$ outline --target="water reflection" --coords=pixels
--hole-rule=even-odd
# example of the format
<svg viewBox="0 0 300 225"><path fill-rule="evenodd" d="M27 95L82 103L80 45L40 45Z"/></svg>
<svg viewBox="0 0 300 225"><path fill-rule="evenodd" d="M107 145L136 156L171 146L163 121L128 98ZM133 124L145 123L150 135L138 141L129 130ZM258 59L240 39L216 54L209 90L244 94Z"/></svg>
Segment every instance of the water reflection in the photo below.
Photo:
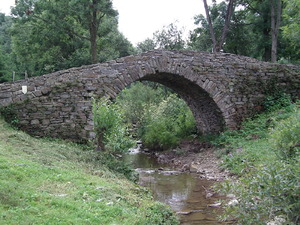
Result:
<svg viewBox="0 0 300 225"><path fill-rule="evenodd" d="M142 153L138 153L136 154L128 154L123 157L125 161L132 164L139 173L140 177L139 182L140 185L148 187L152 190L154 199L165 203L171 206L173 210L177 212L180 217L181 224L201 224L205 225L216 224L224 224L217 220L217 214L219 209L210 207L209 206L221 198L218 196L214 196L210 198L206 198L206 190L214 183L211 181L198 179L197 174L183 173L168 168L164 165L158 164L154 158Z"/></svg>

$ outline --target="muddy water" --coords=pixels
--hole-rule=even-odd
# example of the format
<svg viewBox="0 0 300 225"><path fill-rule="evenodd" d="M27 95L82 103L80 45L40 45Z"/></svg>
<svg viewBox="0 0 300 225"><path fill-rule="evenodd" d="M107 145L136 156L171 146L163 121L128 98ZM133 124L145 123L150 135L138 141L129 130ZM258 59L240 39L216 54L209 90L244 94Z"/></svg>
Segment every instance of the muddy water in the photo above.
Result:
<svg viewBox="0 0 300 225"><path fill-rule="evenodd" d="M179 171L173 170L164 165L158 164L155 159L143 153L134 151L124 156L124 160L132 164L135 169L139 172L139 184L150 188L153 193L154 199L167 204L171 206L171 207L178 215L182 224L197 224L201 225L226 224L218 221L217 218L220 213L220 208L211 206L219 201L222 197L216 196L208 197L212 194L208 191L213 182L214 181L199 179L199 175L188 173L180 173Z"/></svg>

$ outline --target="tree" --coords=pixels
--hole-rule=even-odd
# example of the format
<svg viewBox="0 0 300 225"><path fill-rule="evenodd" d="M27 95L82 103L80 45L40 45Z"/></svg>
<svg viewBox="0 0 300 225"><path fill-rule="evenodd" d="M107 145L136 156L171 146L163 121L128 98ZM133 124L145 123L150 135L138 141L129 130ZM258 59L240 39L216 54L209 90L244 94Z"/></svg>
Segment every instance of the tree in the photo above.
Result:
<svg viewBox="0 0 300 225"><path fill-rule="evenodd" d="M117 12L112 7L112 2L109 0L70 0L66 1L58 0L51 0L47 1L37 0L20 0L13 10L13 14L28 19L32 17L38 22L43 22L45 26L50 26L61 32L67 33L71 36L75 36L83 40L88 40L90 43L91 62L94 63L98 62L97 53L97 41L99 33L98 32L101 24L104 21L105 17L117 17Z"/></svg>
<svg viewBox="0 0 300 225"><path fill-rule="evenodd" d="M276 62L277 60L277 51L278 39L280 24L281 22L282 6L281 0L276 0L276 3L274 2L275 0L270 0L271 4L271 25L272 41L271 60L272 62Z"/></svg>
<svg viewBox="0 0 300 225"><path fill-rule="evenodd" d="M213 52L217 52L221 51L227 35L230 23L231 18L234 11L234 0L229 0L229 2L227 8L224 24L222 34L217 43L217 41L211 18L209 13L209 9L206 0L203 0L206 16L209 26L211 38L213 45Z"/></svg>
<svg viewBox="0 0 300 225"><path fill-rule="evenodd" d="M142 42L138 43L137 47L140 52L148 51L151 50L156 49L177 50L181 50L185 48L186 44L182 36L182 30L181 30L173 23L172 23L167 26L165 26L159 31L155 31L157 32L153 33L153 37L154 38L150 39L149 38Z"/></svg>
<svg viewBox="0 0 300 225"><path fill-rule="evenodd" d="M223 51L243 55L252 56L255 47L254 44L257 37L255 35L252 31L252 24L248 20L248 13L245 9L240 9L234 11L231 17L230 26L226 34L226 42L223 43L222 47ZM211 39L211 34L208 21L204 15L198 15L194 17L197 28L190 32L190 35L188 44L189 48L193 50L204 51L210 51L214 48ZM217 42L221 43L220 39L222 36L224 29L224 25L226 17L228 7L225 2L221 2L218 4L216 3L209 7L209 13L210 17L213 22L212 24L215 36L218 37Z"/></svg>
<svg viewBox="0 0 300 225"><path fill-rule="evenodd" d="M284 3L286 7L283 9L283 17L284 21L283 30L283 35L288 41L290 45L290 47L295 56L299 61L300 57L300 7L300 0L284 0Z"/></svg>
<svg viewBox="0 0 300 225"><path fill-rule="evenodd" d="M205 10L206 14L207 21L209 26L210 33L213 46L213 52L217 52L217 43L214 30L213 27L213 26L209 12L209 7L208 9L207 1L205 0L203 0Z"/></svg>
<svg viewBox="0 0 300 225"><path fill-rule="evenodd" d="M83 29L89 30L89 34L86 38L90 40L90 45L91 63L98 63L97 52L97 42L99 31L100 24L104 22L104 17L117 17L117 12L112 7L112 2L109 0L73 0L71 7L74 12L79 12L74 14L75 20L79 22Z"/></svg>
<svg viewBox="0 0 300 225"><path fill-rule="evenodd" d="M12 18L2 13L0 13L0 82L4 82L10 80L9 74L13 71L13 66L11 62L11 39L9 31L12 25Z"/></svg>
<svg viewBox="0 0 300 225"><path fill-rule="evenodd" d="M6 58L5 56L7 55L3 54L2 48L1 50L1 45L0 47L0 83L3 82L8 81L7 74L8 76L8 74L6 66Z"/></svg>
<svg viewBox="0 0 300 225"><path fill-rule="evenodd" d="M13 10L15 16L15 20L12 31L13 53L19 71L27 71L29 75L39 75L59 70L76 66L109 60L118 57L127 55L133 53L133 47L118 30L117 23L117 12L112 9L110 0L99 1L81 0L70 0L66 1L60 0L20 0Z"/></svg>

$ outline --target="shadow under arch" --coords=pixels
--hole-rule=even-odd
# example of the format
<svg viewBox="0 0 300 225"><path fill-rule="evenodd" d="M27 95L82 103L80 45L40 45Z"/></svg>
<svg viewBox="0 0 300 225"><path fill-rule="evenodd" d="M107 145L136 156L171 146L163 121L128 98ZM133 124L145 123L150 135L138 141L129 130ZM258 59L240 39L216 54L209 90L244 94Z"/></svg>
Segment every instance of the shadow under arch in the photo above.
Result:
<svg viewBox="0 0 300 225"><path fill-rule="evenodd" d="M180 75L171 73L161 72L162 73L149 74L142 77L139 81L147 81L156 82L161 84L175 91L187 104L190 108L195 118L198 132L202 134L214 134L223 131L225 124L224 118L222 113L220 109L208 92L195 83Z"/></svg>

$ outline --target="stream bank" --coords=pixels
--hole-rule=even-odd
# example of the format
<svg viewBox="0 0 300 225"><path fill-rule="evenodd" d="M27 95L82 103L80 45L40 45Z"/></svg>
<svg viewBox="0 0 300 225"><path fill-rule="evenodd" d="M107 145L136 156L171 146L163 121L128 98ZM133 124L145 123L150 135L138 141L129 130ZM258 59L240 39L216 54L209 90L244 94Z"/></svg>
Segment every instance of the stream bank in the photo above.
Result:
<svg viewBox="0 0 300 225"><path fill-rule="evenodd" d="M201 151L193 152L195 145L187 142L186 147L187 153L178 154L176 150L167 152L151 153L146 149L146 152L135 149L131 149L129 154L124 155L124 160L132 165L139 174L139 184L148 188L152 191L154 200L162 202L171 206L178 216L180 220L181 224L200 224L198 225L230 224L227 222L221 222L217 219L222 213L221 201L226 199L226 196L222 196L213 191L211 187L219 181L226 179L230 176L228 172L219 169L218 165L219 161L215 155L212 148L201 149Z"/></svg>
<svg viewBox="0 0 300 225"><path fill-rule="evenodd" d="M215 181L221 181L229 179L233 179L233 176L228 170L220 168L221 160L216 155L216 151L215 147L208 143L202 142L196 140L191 141L182 141L179 147L170 151L153 153L157 159L159 163L166 164L169 166L182 172L188 172L195 173L199 174L199 178Z"/></svg>

